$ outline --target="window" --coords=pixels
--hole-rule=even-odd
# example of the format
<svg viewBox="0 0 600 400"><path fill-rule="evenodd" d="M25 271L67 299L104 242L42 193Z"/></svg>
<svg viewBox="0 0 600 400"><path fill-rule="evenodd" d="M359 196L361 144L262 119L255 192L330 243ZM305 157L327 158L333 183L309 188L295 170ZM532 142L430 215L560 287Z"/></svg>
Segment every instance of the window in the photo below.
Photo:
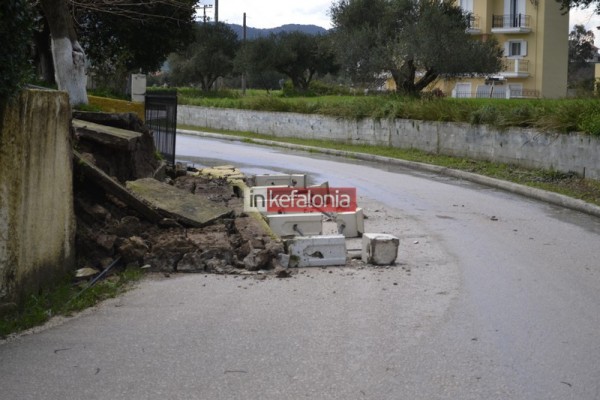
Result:
<svg viewBox="0 0 600 400"><path fill-rule="evenodd" d="M527 41L523 40L513 40L505 43L504 53L506 57L521 57L527 55Z"/></svg>
<svg viewBox="0 0 600 400"><path fill-rule="evenodd" d="M525 14L526 10L526 7L525 0L505 0L504 3L504 12L506 15L510 15L512 16L520 14Z"/></svg>
<svg viewBox="0 0 600 400"><path fill-rule="evenodd" d="M510 45L509 52L509 56L520 56L521 54L521 42L510 42L509 45Z"/></svg>
<svg viewBox="0 0 600 400"><path fill-rule="evenodd" d="M473 0L460 0L460 7L461 7L463 11L472 13L473 11Z"/></svg>
<svg viewBox="0 0 600 400"><path fill-rule="evenodd" d="M454 96L452 97L461 98L470 98L471 96L471 83L457 83L454 90Z"/></svg>
<svg viewBox="0 0 600 400"><path fill-rule="evenodd" d="M521 84L509 84L510 96L511 98L518 97L523 97L523 85Z"/></svg>
<svg viewBox="0 0 600 400"><path fill-rule="evenodd" d="M526 7L525 0L504 0L504 12L505 16L504 21L504 27L520 27L522 23L522 19L525 15L526 11Z"/></svg>

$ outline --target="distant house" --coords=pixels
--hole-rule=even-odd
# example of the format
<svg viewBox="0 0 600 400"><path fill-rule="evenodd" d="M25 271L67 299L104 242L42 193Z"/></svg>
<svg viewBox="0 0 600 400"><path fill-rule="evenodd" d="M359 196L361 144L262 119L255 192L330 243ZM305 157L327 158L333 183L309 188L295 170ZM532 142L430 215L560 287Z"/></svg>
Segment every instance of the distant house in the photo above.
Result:
<svg viewBox="0 0 600 400"><path fill-rule="evenodd" d="M480 40L485 40L493 35L504 49L504 69L495 75L448 79L439 81L435 86L454 97L531 98L559 98L567 96L568 48L569 16L560 10L560 4L553 0L455 0L463 9L471 14L470 25L468 32Z"/></svg>

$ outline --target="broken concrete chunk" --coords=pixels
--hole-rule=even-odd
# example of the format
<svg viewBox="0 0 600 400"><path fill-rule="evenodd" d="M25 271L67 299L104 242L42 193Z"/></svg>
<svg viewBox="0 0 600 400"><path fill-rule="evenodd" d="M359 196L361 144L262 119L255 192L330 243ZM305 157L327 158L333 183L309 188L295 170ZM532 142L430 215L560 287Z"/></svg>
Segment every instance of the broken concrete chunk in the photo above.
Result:
<svg viewBox="0 0 600 400"><path fill-rule="evenodd" d="M218 166L211 168L205 168L198 172L200 176L207 176L213 178L221 178L230 181L238 179L244 179L245 175L237 168L233 166L229 165L223 166Z"/></svg>
<svg viewBox="0 0 600 400"><path fill-rule="evenodd" d="M291 270L290 272L287 268L279 267L275 269L275 276L278 278L287 278L291 277Z"/></svg>
<svg viewBox="0 0 600 400"><path fill-rule="evenodd" d="M399 238L389 234L371 233L364 233L362 241L362 261L374 265L390 265L394 263L397 257L399 244Z"/></svg>
<svg viewBox="0 0 600 400"><path fill-rule="evenodd" d="M360 237L364 232L364 214L362 208L357 208L356 211L350 212L343 212L336 214L335 220L337 224L338 232L348 238L355 237Z"/></svg>
<svg viewBox="0 0 600 400"><path fill-rule="evenodd" d="M177 265L177 272L202 272L206 271L206 256L202 255L202 253L194 252L196 253L188 253L184 255Z"/></svg>
<svg viewBox="0 0 600 400"><path fill-rule="evenodd" d="M133 150L137 141L142 135L141 133L107 126L85 121L75 119L72 123L77 135L80 137L88 139L109 147L122 149Z"/></svg>
<svg viewBox="0 0 600 400"><path fill-rule="evenodd" d="M288 236L303 236L320 235L322 232L322 214L318 213L295 213L293 214L287 214L269 215L268 220L272 231L277 235L281 237Z"/></svg>
<svg viewBox="0 0 600 400"><path fill-rule="evenodd" d="M244 259L243 261L245 269L249 271L258 271L258 270L270 268L270 265L272 257L267 250L253 249Z"/></svg>
<svg viewBox="0 0 600 400"><path fill-rule="evenodd" d="M344 235L322 235L324 236L298 237L286 241L289 256L290 258L289 265L295 267L330 266L341 265L345 265L346 261L346 244Z"/></svg>
<svg viewBox="0 0 600 400"><path fill-rule="evenodd" d="M266 174L264 175L254 175L253 180L253 186L284 186L303 187L307 187L307 178L306 174Z"/></svg>
<svg viewBox="0 0 600 400"><path fill-rule="evenodd" d="M96 275L101 271L97 271L99 270L93 268L85 267L86 268L81 268L76 271L76 273L75 277L83 279L84 278L88 278Z"/></svg>
<svg viewBox="0 0 600 400"><path fill-rule="evenodd" d="M114 235L101 234L97 236L95 240L97 245L101 247L104 250L110 253L111 253L115 244L116 239L117 241L117 237L118 236Z"/></svg>
<svg viewBox="0 0 600 400"><path fill-rule="evenodd" d="M167 217L174 219L187 226L196 227L201 227L209 224L220 218L226 217L231 214L231 210L224 206L215 203L209 200L192 194L151 178L147 178L134 181L128 181L126 185L128 189L149 203Z"/></svg>
<svg viewBox="0 0 600 400"><path fill-rule="evenodd" d="M143 239L137 236L132 236L131 238L125 239L118 249L119 254L122 256L124 262L127 264L131 262L135 262L144 258L149 249Z"/></svg>

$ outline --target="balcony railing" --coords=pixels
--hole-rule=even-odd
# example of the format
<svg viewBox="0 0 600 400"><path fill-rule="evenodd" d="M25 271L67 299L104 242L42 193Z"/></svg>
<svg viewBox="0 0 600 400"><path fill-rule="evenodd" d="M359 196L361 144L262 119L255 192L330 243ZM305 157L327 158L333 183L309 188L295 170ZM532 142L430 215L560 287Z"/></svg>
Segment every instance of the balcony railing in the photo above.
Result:
<svg viewBox="0 0 600 400"><path fill-rule="evenodd" d="M475 32L480 31L480 17L475 15L470 15L468 20L467 23L468 23L467 30L469 32Z"/></svg>
<svg viewBox="0 0 600 400"><path fill-rule="evenodd" d="M500 30L520 32L529 31L531 28L531 16L523 14L516 14L512 15L493 15L492 24L492 30Z"/></svg>
<svg viewBox="0 0 600 400"><path fill-rule="evenodd" d="M503 65L503 69L501 75L509 77L525 77L529 76L529 60L523 59L505 59Z"/></svg>

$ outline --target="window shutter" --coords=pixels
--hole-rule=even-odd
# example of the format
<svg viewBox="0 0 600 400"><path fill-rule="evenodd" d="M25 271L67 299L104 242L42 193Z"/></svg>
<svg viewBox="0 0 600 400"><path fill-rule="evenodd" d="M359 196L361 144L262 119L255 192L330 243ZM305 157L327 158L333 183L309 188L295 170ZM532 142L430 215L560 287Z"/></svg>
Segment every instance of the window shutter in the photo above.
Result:
<svg viewBox="0 0 600 400"><path fill-rule="evenodd" d="M511 55L510 52L510 43L508 40L504 45L504 56L507 57Z"/></svg>
<svg viewBox="0 0 600 400"><path fill-rule="evenodd" d="M527 42L528 41L525 40L521 41L521 56L527 56Z"/></svg>

